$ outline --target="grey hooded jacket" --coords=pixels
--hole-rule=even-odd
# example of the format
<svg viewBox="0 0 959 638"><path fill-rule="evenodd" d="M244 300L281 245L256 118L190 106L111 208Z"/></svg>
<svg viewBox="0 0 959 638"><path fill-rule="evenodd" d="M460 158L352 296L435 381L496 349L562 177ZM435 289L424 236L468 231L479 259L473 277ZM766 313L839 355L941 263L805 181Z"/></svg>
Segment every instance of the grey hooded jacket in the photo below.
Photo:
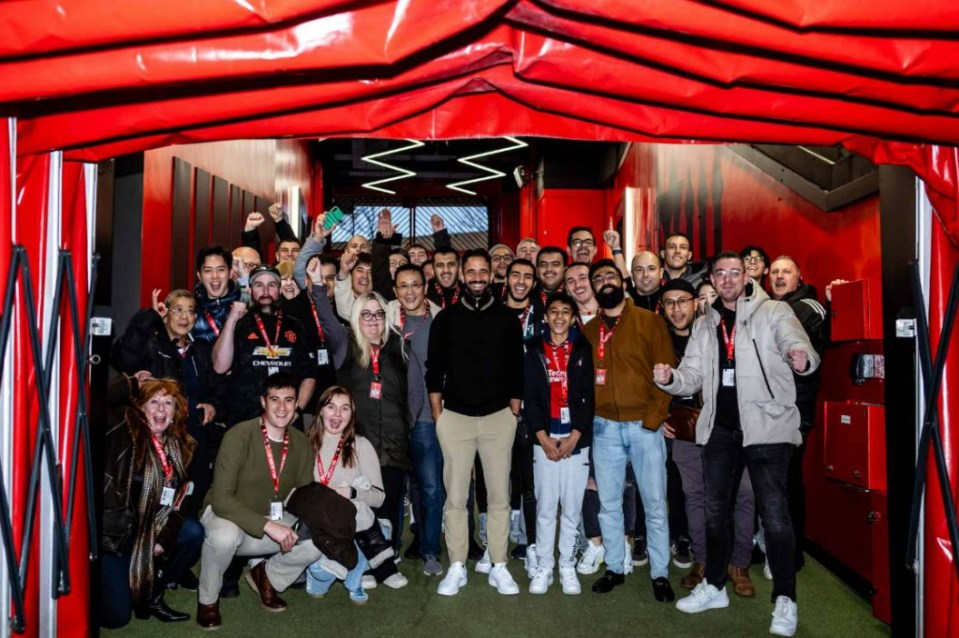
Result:
<svg viewBox="0 0 959 638"><path fill-rule="evenodd" d="M810 375L819 366L820 358L788 303L771 300L759 286L747 284L746 293L737 300L735 345L736 385L744 446L779 443L801 444L800 415L796 403L796 387L788 356L789 350L802 350L807 353L809 365L800 375ZM671 383L659 387L673 395L688 396L703 390L704 404L697 423L697 444L706 445L715 422L716 398L720 382L719 369L719 346L717 332L721 314L711 306L705 315L694 323L684 357L678 369L674 369Z"/></svg>

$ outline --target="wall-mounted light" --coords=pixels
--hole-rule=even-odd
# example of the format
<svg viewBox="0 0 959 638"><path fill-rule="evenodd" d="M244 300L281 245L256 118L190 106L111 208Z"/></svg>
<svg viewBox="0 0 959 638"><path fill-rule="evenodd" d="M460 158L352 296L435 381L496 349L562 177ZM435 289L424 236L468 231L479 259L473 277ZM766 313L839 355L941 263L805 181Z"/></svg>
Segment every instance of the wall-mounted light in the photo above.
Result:
<svg viewBox="0 0 959 638"><path fill-rule="evenodd" d="M457 159L458 162L486 172L489 174L472 179L448 184L447 188L461 192L470 195L476 195L476 192L463 188L463 186L506 176L506 173L477 163L474 160L493 155L507 152L528 146L528 144L516 138L506 136L503 138L512 144L509 146Z"/></svg>
<svg viewBox="0 0 959 638"><path fill-rule="evenodd" d="M380 161L378 158L384 157L425 146L424 142L408 139L409 145L361 157L361 160L391 170L397 171L398 175L368 182L362 184L363 187L388 194L395 195L395 191L380 187L379 185L395 181L412 177L416 175L415 171L406 169Z"/></svg>

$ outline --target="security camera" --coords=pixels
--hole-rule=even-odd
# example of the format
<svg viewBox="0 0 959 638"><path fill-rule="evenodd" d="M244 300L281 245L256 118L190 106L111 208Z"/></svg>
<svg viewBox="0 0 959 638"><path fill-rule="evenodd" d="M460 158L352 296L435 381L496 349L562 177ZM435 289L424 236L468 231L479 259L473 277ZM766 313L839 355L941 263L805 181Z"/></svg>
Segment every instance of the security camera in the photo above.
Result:
<svg viewBox="0 0 959 638"><path fill-rule="evenodd" d="M518 165L513 171L513 177L516 184L518 188L522 188L529 180L529 175L526 169L522 165Z"/></svg>

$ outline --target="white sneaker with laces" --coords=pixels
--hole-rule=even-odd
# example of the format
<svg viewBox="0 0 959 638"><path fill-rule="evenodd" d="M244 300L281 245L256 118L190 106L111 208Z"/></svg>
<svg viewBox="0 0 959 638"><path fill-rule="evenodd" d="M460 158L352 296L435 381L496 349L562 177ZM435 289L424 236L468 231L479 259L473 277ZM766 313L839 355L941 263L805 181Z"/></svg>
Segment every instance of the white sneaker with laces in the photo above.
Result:
<svg viewBox="0 0 959 638"><path fill-rule="evenodd" d="M446 574L437 586L437 594L445 596L452 596L457 594L460 588L467 584L467 577L465 565L461 562L454 562L449 567Z"/></svg>
<svg viewBox="0 0 959 638"><path fill-rule="evenodd" d="M725 586L720 590L703 580L693 589L690 595L681 599L676 602L676 608L686 613L697 613L711 609L718 609L728 607L729 601Z"/></svg>
<svg viewBox="0 0 959 638"><path fill-rule="evenodd" d="M362 575L361 586L364 590L369 590L377 588L377 582L374 576L370 574Z"/></svg>
<svg viewBox="0 0 959 638"><path fill-rule="evenodd" d="M763 572L764 577L768 580L772 580L773 576L768 559L765 562Z"/></svg>
<svg viewBox="0 0 959 638"><path fill-rule="evenodd" d="M515 595L520 593L520 588L507 569L505 562L493 565L488 577L488 582L490 586L495 587L500 594L507 595Z"/></svg>
<svg viewBox="0 0 959 638"><path fill-rule="evenodd" d="M569 595L577 595L581 594L581 587L574 567L559 567L559 577L563 593Z"/></svg>
<svg viewBox="0 0 959 638"><path fill-rule="evenodd" d="M492 565L489 553L489 549L487 548L484 553L481 559L476 563L475 567L475 571L482 574L489 574L492 568Z"/></svg>
<svg viewBox="0 0 959 638"><path fill-rule="evenodd" d="M530 544L527 548L527 552L525 561L525 569L528 577L532 579L534 574L538 568L540 563L535 544Z"/></svg>
<svg viewBox="0 0 959 638"><path fill-rule="evenodd" d="M544 568L537 568L532 575L532 580L529 587L529 593L538 595L547 593L549 587L553 582L553 572Z"/></svg>
<svg viewBox="0 0 959 638"><path fill-rule="evenodd" d="M400 589L408 585L408 579L401 573L398 572L391 575L384 580L383 584L393 589Z"/></svg>
<svg viewBox="0 0 959 638"><path fill-rule="evenodd" d="M587 575L595 574L599 569L600 565L603 561L604 557L604 549L603 545L596 545L589 541L586 548L575 570L580 574Z"/></svg>
<svg viewBox="0 0 959 638"><path fill-rule="evenodd" d="M790 637L795 635L798 623L798 611L797 604L786 596L779 596L776 600L774 611L772 613L772 620L769 631L773 635Z"/></svg>

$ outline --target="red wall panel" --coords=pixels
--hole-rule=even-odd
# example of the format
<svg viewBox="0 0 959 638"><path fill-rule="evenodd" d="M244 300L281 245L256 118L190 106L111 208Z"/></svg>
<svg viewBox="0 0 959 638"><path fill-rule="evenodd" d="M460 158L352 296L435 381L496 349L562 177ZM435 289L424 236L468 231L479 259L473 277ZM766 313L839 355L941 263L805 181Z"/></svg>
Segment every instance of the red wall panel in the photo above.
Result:
<svg viewBox="0 0 959 638"><path fill-rule="evenodd" d="M574 226L587 226L591 228L599 241L605 224L604 214L606 191L601 189L545 189L539 199L536 217L535 237L541 246L554 245L566 249L566 242L569 229Z"/></svg>

